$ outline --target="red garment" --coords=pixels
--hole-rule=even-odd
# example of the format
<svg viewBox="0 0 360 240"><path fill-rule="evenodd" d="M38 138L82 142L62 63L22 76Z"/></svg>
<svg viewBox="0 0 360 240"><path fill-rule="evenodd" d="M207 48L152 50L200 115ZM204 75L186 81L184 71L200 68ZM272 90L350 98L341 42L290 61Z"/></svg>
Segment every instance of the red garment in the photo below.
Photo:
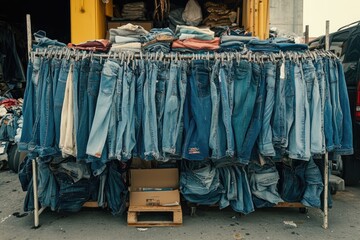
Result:
<svg viewBox="0 0 360 240"><path fill-rule="evenodd" d="M183 40L175 40L172 44L172 48L186 48L196 50L216 50L220 48L219 46L220 44L220 38L218 37L216 37L212 40L201 40L192 38Z"/></svg>
<svg viewBox="0 0 360 240"><path fill-rule="evenodd" d="M1 101L0 100L0 105L3 106L8 109L9 108L13 106L15 106L19 104L17 100L15 99L6 99Z"/></svg>
<svg viewBox="0 0 360 240"><path fill-rule="evenodd" d="M68 47L77 49L82 50L97 51L101 51L106 52L111 48L111 44L109 40L107 39L97 39L99 40L88 41L83 43L77 44L70 43L69 42Z"/></svg>

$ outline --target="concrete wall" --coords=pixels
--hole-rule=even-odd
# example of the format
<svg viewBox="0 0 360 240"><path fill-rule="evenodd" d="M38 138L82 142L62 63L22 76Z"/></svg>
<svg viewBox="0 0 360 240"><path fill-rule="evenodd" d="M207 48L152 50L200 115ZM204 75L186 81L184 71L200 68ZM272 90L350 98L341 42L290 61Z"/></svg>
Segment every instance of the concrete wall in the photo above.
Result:
<svg viewBox="0 0 360 240"><path fill-rule="evenodd" d="M270 27L275 27L281 31L281 32L285 31L286 32L295 33L297 36L302 37L304 32L303 19L303 0L270 0Z"/></svg>

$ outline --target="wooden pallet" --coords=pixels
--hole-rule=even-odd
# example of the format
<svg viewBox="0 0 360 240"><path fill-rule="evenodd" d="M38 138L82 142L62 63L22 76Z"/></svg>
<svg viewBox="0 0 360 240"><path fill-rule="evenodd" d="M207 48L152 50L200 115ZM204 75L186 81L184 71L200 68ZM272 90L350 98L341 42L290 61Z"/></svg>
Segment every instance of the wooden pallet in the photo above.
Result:
<svg viewBox="0 0 360 240"><path fill-rule="evenodd" d="M157 227L166 226L178 226L182 225L182 211L181 206L129 206L128 213L128 226L146 227L159 226ZM166 212L168 213L172 213L172 221L157 221L153 220L147 221L140 221L138 218L141 213L148 213L150 212L155 214L158 213L162 213Z"/></svg>

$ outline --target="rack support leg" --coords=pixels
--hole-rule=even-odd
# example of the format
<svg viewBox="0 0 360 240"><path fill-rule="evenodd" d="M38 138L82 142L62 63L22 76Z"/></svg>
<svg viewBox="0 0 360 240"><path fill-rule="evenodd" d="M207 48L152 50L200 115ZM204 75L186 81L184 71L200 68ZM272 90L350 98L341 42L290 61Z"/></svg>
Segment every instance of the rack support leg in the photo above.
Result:
<svg viewBox="0 0 360 240"><path fill-rule="evenodd" d="M328 193L329 187L328 189L329 177L329 165L328 154L326 151L324 159L324 198L323 202L324 200L323 221L323 228L326 229L328 228Z"/></svg>

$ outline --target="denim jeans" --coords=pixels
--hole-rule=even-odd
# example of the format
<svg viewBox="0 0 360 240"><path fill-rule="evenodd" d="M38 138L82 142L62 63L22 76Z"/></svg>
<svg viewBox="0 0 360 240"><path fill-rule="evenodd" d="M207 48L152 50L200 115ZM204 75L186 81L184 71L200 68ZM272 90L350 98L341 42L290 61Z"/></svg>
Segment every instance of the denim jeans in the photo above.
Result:
<svg viewBox="0 0 360 240"><path fill-rule="evenodd" d="M108 164L108 172L107 181L105 185L105 194L107 199L108 205L111 210L111 213L114 215L122 214L125 211L126 207L127 194L128 194L127 186L122 175L124 173L124 169L121 169L118 162L116 160L112 161Z"/></svg>
<svg viewBox="0 0 360 240"><path fill-rule="evenodd" d="M352 120L351 115L348 95L346 83L343 69L341 61L337 59L333 61L335 61L337 65L338 71L338 81L339 89L340 105L343 115L342 125L339 127L342 128L341 142L340 143L341 147L338 149L336 149L336 152L343 155L350 155L354 153L353 146Z"/></svg>
<svg viewBox="0 0 360 240"><path fill-rule="evenodd" d="M234 106L234 80L233 61L228 61L230 62L225 63L220 66L219 75L220 94L221 100L222 114L222 118L225 129L226 141L221 141L221 143L225 145L226 151L226 157L233 157L235 152L234 135L231 119L232 119L232 114Z"/></svg>
<svg viewBox="0 0 360 240"><path fill-rule="evenodd" d="M149 61L146 65L146 78L144 84L144 93L143 97L144 101L143 131L144 145L144 157L146 160L159 159L160 155L158 147L158 131L156 111L156 104L155 100L156 90L156 82L153 80L157 78L158 72L158 68L155 61Z"/></svg>
<svg viewBox="0 0 360 240"><path fill-rule="evenodd" d="M62 60L57 58L53 58L51 61L51 67L52 85L52 96L54 100L56 93L57 81L58 83L58 81L61 68Z"/></svg>
<svg viewBox="0 0 360 240"><path fill-rule="evenodd" d="M179 146L180 140L181 140L180 135L182 135L183 115L183 111L185 98L187 81L186 76L186 71L184 78L184 73L187 63L179 62L172 62L170 66L170 72L168 84L166 92L166 96L164 114L163 128L162 143L162 149L164 153L174 155L179 155L181 154Z"/></svg>
<svg viewBox="0 0 360 240"><path fill-rule="evenodd" d="M245 60L243 60L238 63L234 63L235 70L234 71L234 94L234 98L232 120L232 125L234 134L236 154L237 158L239 155L245 140L246 132L249 127L253 113L259 84L259 77L253 77L252 65L253 64Z"/></svg>
<svg viewBox="0 0 360 240"><path fill-rule="evenodd" d="M262 123L262 119L264 114L265 101L266 91L266 84L265 75L260 65L256 63L252 63L252 78L257 79L253 81L260 83L259 85L256 97L256 101L254 107L254 109L249 126L247 130L245 139L239 153L238 158L239 161L244 164L248 164L250 159L252 150L258 137L261 130Z"/></svg>
<svg viewBox="0 0 360 240"><path fill-rule="evenodd" d="M288 161L281 163L277 165L280 175L279 192L282 199L287 202L298 202L302 200L306 187L305 176L305 172L308 161L288 159Z"/></svg>
<svg viewBox="0 0 360 240"><path fill-rule="evenodd" d="M273 144L273 140L271 118L272 118L275 102L275 101L276 67L275 63L271 62L266 62L264 65L265 76L266 86L266 96L263 116L261 130L259 134L258 143L258 147L261 154L265 156L275 156L275 150Z"/></svg>
<svg viewBox="0 0 360 240"><path fill-rule="evenodd" d="M310 118L306 116L310 116L310 110L307 98L306 84L305 81L301 66L301 63L292 62L291 67L293 72L294 80L295 97L294 118L293 124L288 126L290 130L289 135L289 148L288 146L289 153L289 157L293 159L305 160L309 160L310 156Z"/></svg>
<svg viewBox="0 0 360 240"><path fill-rule="evenodd" d="M59 191L59 187L56 181L54 174L50 170L48 162L50 157L45 157L45 159L43 159L39 158L37 162L38 162L38 194L39 200L42 206L45 207L50 207L52 211L58 210L57 209L58 205Z"/></svg>
<svg viewBox="0 0 360 240"><path fill-rule="evenodd" d="M209 157L209 142L211 122L211 115L212 109L211 105L210 82L210 62L203 60L194 60L191 67L187 92L188 92L186 108L184 115L185 138L183 150L183 158L190 160L202 160Z"/></svg>
<svg viewBox="0 0 360 240"><path fill-rule="evenodd" d="M104 64L101 77L99 93L96 106L96 109L89 137L86 153L89 155L99 158L101 158L102 153L104 148L108 133L108 129L110 121L111 115L111 107L113 103L112 101L114 93L120 65L117 63L108 59Z"/></svg>
<svg viewBox="0 0 360 240"><path fill-rule="evenodd" d="M219 204L219 208L222 209L227 207L230 205L230 201L235 200L237 200L238 194L238 190L237 183L238 185L237 176L235 172L235 168L231 166L230 166L228 167L216 168L219 172L220 176L220 180L222 183L224 187L225 192L222 195Z"/></svg>
<svg viewBox="0 0 360 240"><path fill-rule="evenodd" d="M250 40L246 45L247 48L253 52L279 52L280 49L279 48L278 44L273 43L269 40L259 40L253 39L255 40Z"/></svg>
<svg viewBox="0 0 360 240"><path fill-rule="evenodd" d="M243 167L240 167L234 166L237 182L236 187L237 185L237 198L236 200L232 200L230 201L230 205L234 211L239 212L244 214L248 214L254 211L254 207L252 199L251 192L249 184L246 173Z"/></svg>
<svg viewBox="0 0 360 240"><path fill-rule="evenodd" d="M312 158L311 157L309 161L307 164L305 171L305 180L306 186L304 194L301 203L305 205L305 206L319 208L321 207L321 192L322 194L324 188L320 170L319 169Z"/></svg>
<svg viewBox="0 0 360 240"><path fill-rule="evenodd" d="M144 101L143 94L144 88L143 90L145 78L146 73L145 62L144 60L140 60L137 65L136 77L135 94L135 101L134 105L135 113L135 137L136 143L134 147L133 156L139 156L143 157L144 149L143 125L144 109Z"/></svg>
<svg viewBox="0 0 360 240"><path fill-rule="evenodd" d="M56 88L56 92L54 98L54 113L55 133L55 140L56 146L58 146L60 142L60 133L61 115L63 104L65 91L66 83L68 76L71 62L64 58L61 64L61 68L59 73L59 77L57 81Z"/></svg>
<svg viewBox="0 0 360 240"><path fill-rule="evenodd" d="M226 155L226 134L225 127L221 113L222 113L220 85L219 76L220 64L221 64L220 60L216 60L212 68L213 68L211 75L210 81L211 101L212 106L211 121L209 142L209 146L211 150L211 159L223 159Z"/></svg>
<svg viewBox="0 0 360 240"><path fill-rule="evenodd" d="M310 146L311 154L324 154L323 143L322 127L323 117L321 109L320 90L315 67L311 60L304 60L302 63L304 77L306 85L307 95L307 99L309 104L310 110Z"/></svg>
<svg viewBox="0 0 360 240"><path fill-rule="evenodd" d="M38 151L40 157L45 156L49 156L54 154L57 152L55 146L55 136L54 127L55 129L54 120L54 112L53 105L54 107L53 88L53 84L54 80L52 77L51 67L52 65L50 60L44 60L44 64L42 69L44 76L41 95L40 118L40 128L39 126L40 134L40 144L37 148L37 153Z"/></svg>

